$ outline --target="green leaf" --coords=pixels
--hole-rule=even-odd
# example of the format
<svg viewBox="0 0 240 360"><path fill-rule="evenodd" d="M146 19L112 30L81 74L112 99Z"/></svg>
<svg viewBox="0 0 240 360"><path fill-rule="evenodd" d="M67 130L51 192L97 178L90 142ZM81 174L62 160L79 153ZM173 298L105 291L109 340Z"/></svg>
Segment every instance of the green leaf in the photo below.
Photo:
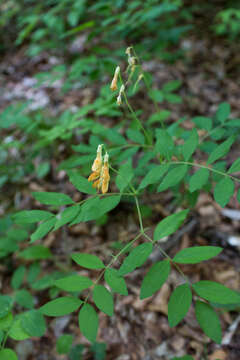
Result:
<svg viewBox="0 0 240 360"><path fill-rule="evenodd" d="M73 340L73 336L71 335L65 334L61 336L57 339L56 348L58 353L61 354L65 354L69 353Z"/></svg>
<svg viewBox="0 0 240 360"><path fill-rule="evenodd" d="M74 261L79 265L86 268L91 269L101 269L105 267L101 259L94 255L85 253L75 253L71 256L73 260Z"/></svg>
<svg viewBox="0 0 240 360"><path fill-rule="evenodd" d="M138 130L128 129L126 132L128 138L134 142L136 143L143 144L145 143L145 138L143 134L139 131Z"/></svg>
<svg viewBox="0 0 240 360"><path fill-rule="evenodd" d="M222 207L225 207L234 193L234 183L231 178L225 177L217 183L214 189L214 198L217 203Z"/></svg>
<svg viewBox="0 0 240 360"><path fill-rule="evenodd" d="M196 301L195 306L195 308L196 318L200 326L205 334L214 341L219 344L221 344L221 340L222 336L221 327L219 318L217 314L210 305L201 301Z"/></svg>
<svg viewBox="0 0 240 360"><path fill-rule="evenodd" d="M69 170L67 173L70 179L70 182L81 192L88 194L96 194L96 189L92 187L92 183L87 180L88 179L84 177L77 173L77 171L73 170Z"/></svg>
<svg viewBox="0 0 240 360"><path fill-rule="evenodd" d="M38 262L35 262L31 264L28 271L27 278L28 283L31 284L35 281L39 274L41 270L40 266Z"/></svg>
<svg viewBox="0 0 240 360"><path fill-rule="evenodd" d="M128 161L120 167L119 172L119 173L116 178L116 184L118 188L120 191L121 192L126 188L132 179L134 174L133 171L132 167L131 160Z"/></svg>
<svg viewBox="0 0 240 360"><path fill-rule="evenodd" d="M144 299L151 296L157 291L160 289L167 279L169 275L171 267L170 264L169 260L163 260L165 261L160 261L154 264L147 273L143 280L141 287L140 295L140 299Z"/></svg>
<svg viewBox="0 0 240 360"><path fill-rule="evenodd" d="M188 284L185 283L177 287L176 287L171 296L168 305L168 318L169 326L172 327L176 326L185 316L187 313L190 307L192 300L192 295L191 290Z"/></svg>
<svg viewBox="0 0 240 360"><path fill-rule="evenodd" d="M16 354L13 350L5 348L5 349L0 350L0 359L3 360L18 360L18 358Z"/></svg>
<svg viewBox="0 0 240 360"><path fill-rule="evenodd" d="M79 326L82 333L89 341L94 342L96 341L99 323L98 316L95 310L91 305L87 304L85 304L80 310L78 319L79 321Z"/></svg>
<svg viewBox="0 0 240 360"><path fill-rule="evenodd" d="M190 192L193 192L200 189L207 183L209 176L209 170L205 168L202 168L198 170L191 176L189 183L189 188Z"/></svg>
<svg viewBox="0 0 240 360"><path fill-rule="evenodd" d="M107 130L106 126L104 129L103 127L102 135L106 138L113 144L119 145L123 145L127 143L125 138L121 135L119 133L117 129L109 128ZM100 110L99 107L98 110Z"/></svg>
<svg viewBox="0 0 240 360"><path fill-rule="evenodd" d="M113 195L111 196L107 196L100 199L99 197L90 199L88 200L82 205L81 210L79 214L70 225L73 225L78 223L81 222L92 220L97 220L117 206L119 204L121 197L120 195Z"/></svg>
<svg viewBox="0 0 240 360"><path fill-rule="evenodd" d="M99 343L101 342L96 342L92 344L90 349L94 356L94 359L99 360L105 360L106 358L106 352L107 344L105 342Z"/></svg>
<svg viewBox="0 0 240 360"><path fill-rule="evenodd" d="M46 211L40 210L25 210L23 211L16 213L18 214L13 215L13 219L15 223L20 224L36 223L37 222L47 220L53 216L55 216L51 213Z"/></svg>
<svg viewBox="0 0 240 360"><path fill-rule="evenodd" d="M44 335L46 330L46 325L45 320L42 314L37 310L32 310L23 314L21 318L21 325L24 331L31 336L36 337L40 337Z"/></svg>
<svg viewBox="0 0 240 360"><path fill-rule="evenodd" d="M220 158L224 157L229 151L231 147L235 140L235 138L236 137L232 136L225 141L216 147L210 155L208 159L207 164L210 164L214 162Z"/></svg>
<svg viewBox="0 0 240 360"><path fill-rule="evenodd" d="M24 340L29 338L30 337L22 328L21 323L21 319L23 315L23 313L16 318L14 320L13 324L10 329L9 331L9 335L12 339L20 341L20 340Z"/></svg>
<svg viewBox="0 0 240 360"><path fill-rule="evenodd" d="M173 233L181 226L188 214L189 210L183 210L179 212L171 215L163 219L156 227L154 233L154 241L157 241L163 238L172 234Z"/></svg>
<svg viewBox="0 0 240 360"><path fill-rule="evenodd" d="M155 150L161 154L159 155L161 155L168 160L170 159L174 152L174 143L172 139L172 138L167 131L162 129L158 129L156 132L156 139Z"/></svg>
<svg viewBox="0 0 240 360"><path fill-rule="evenodd" d="M104 286L100 285L95 285L94 289L93 290L93 300L95 304L98 308L100 310L106 314L110 316L114 315L113 314L114 308L113 296L112 295Z"/></svg>
<svg viewBox="0 0 240 360"><path fill-rule="evenodd" d="M124 260L118 271L119 275L121 276L125 275L130 272L131 272L142 265L147 259L151 253L154 246L150 243L145 243L140 245L139 245L132 250L129 254Z"/></svg>
<svg viewBox="0 0 240 360"><path fill-rule="evenodd" d="M195 291L198 295L204 299L214 303L225 304L235 304L240 303L240 295L238 294L234 291L217 282L203 280L193 284L193 287Z"/></svg>
<svg viewBox="0 0 240 360"><path fill-rule="evenodd" d="M163 164L161 165L155 165L146 175L141 182L139 186L139 190L142 189L151 184L154 184L158 182L161 178L167 171L169 167L169 165L167 164Z"/></svg>
<svg viewBox="0 0 240 360"><path fill-rule="evenodd" d="M224 138L226 134L227 134L226 129L222 128L215 128L214 131L213 131L209 134L212 139L216 140L216 141Z"/></svg>
<svg viewBox="0 0 240 360"><path fill-rule="evenodd" d="M20 257L26 260L31 260L46 259L50 258L52 255L49 249L41 245L37 245L29 247L22 251L18 254L19 256Z"/></svg>
<svg viewBox="0 0 240 360"><path fill-rule="evenodd" d="M13 322L13 316L11 312L10 312L5 316L0 318L0 329L3 330L8 330L11 326L11 325Z"/></svg>
<svg viewBox="0 0 240 360"><path fill-rule="evenodd" d="M34 299L30 292L24 289L20 290L15 293L15 301L21 306L28 309L32 309L34 306Z"/></svg>
<svg viewBox="0 0 240 360"><path fill-rule="evenodd" d="M238 158L231 166L227 172L227 173L231 173L240 172L240 158Z"/></svg>
<svg viewBox="0 0 240 360"><path fill-rule="evenodd" d="M39 311L43 314L47 316L52 316L54 317L67 315L77 310L82 303L82 301L77 298L73 297L60 297L58 298L53 300L40 307Z"/></svg>
<svg viewBox="0 0 240 360"><path fill-rule="evenodd" d="M165 100L171 103L175 104L179 104L183 101L182 100L181 96L175 94L169 93L165 94L164 95Z"/></svg>
<svg viewBox="0 0 240 360"><path fill-rule="evenodd" d="M223 250L221 247L209 246L196 246L192 247L183 249L177 253L173 259L173 262L184 264L195 264L201 262L205 260L208 260L216 256Z"/></svg>
<svg viewBox="0 0 240 360"><path fill-rule="evenodd" d="M84 351L84 345L80 344L76 344L78 345L73 346L70 351L69 354L69 360L82 360L83 353Z"/></svg>
<svg viewBox="0 0 240 360"><path fill-rule="evenodd" d="M135 147L129 148L130 149L120 151L120 153L117 158L117 162L120 163L131 158L138 152L139 148L138 146L133 146Z"/></svg>
<svg viewBox="0 0 240 360"><path fill-rule="evenodd" d="M128 291L127 288L126 283L123 277L120 277L118 271L114 269L109 268L105 270L104 278L107 284L111 287L112 291L113 291L122 295L128 295Z"/></svg>
<svg viewBox="0 0 240 360"><path fill-rule="evenodd" d="M43 290L48 288L52 286L55 278L51 275L46 275L36 281L31 285L32 289L37 290Z"/></svg>
<svg viewBox="0 0 240 360"><path fill-rule="evenodd" d="M54 192L33 192L32 194L34 198L42 204L48 205L52 205L59 206L72 204L74 203L73 201L68 195L60 193Z"/></svg>
<svg viewBox="0 0 240 360"><path fill-rule="evenodd" d="M161 122L160 123L167 119L171 114L172 113L168 110L162 110L160 111L155 113L151 115L147 121L148 124L150 125L157 122Z"/></svg>
<svg viewBox="0 0 240 360"><path fill-rule="evenodd" d="M25 266L20 266L13 274L12 278L11 279L11 287L15 290L17 290L21 285L23 281L26 269Z"/></svg>
<svg viewBox="0 0 240 360"><path fill-rule="evenodd" d="M151 99L155 101L160 103L163 102L164 98L164 95L162 91L155 89L150 89L152 90L148 91L148 94Z"/></svg>
<svg viewBox="0 0 240 360"><path fill-rule="evenodd" d="M55 223L56 223L56 218L54 217L52 218L51 218L39 225L36 231L31 235L31 239L30 243L32 243L42 238L53 228Z"/></svg>
<svg viewBox="0 0 240 360"><path fill-rule="evenodd" d="M55 286L63 290L73 292L79 292L90 287L93 283L90 279L84 276L76 275L72 275L56 280L54 283Z"/></svg>
<svg viewBox="0 0 240 360"><path fill-rule="evenodd" d="M77 205L78 206L74 205L65 209L59 214L57 215L57 219L54 228L55 231L64 225L74 220L81 210L81 207Z"/></svg>
<svg viewBox="0 0 240 360"><path fill-rule="evenodd" d="M196 129L193 129L190 135L182 147L182 153L185 161L188 161L191 157L192 155L195 151L198 145L198 134Z"/></svg>
<svg viewBox="0 0 240 360"><path fill-rule="evenodd" d="M203 129L209 131L207 132L211 131L212 127L212 119L207 117L199 116L198 117L194 117L192 120L196 125L198 128Z"/></svg>
<svg viewBox="0 0 240 360"><path fill-rule="evenodd" d="M70 224L70 226L82 222L84 222L97 219L99 216L100 201L100 197L95 197L97 198L90 198L84 202L84 203L81 207L80 213L77 216Z"/></svg>
<svg viewBox="0 0 240 360"><path fill-rule="evenodd" d="M169 171L160 184L157 190L158 190L158 192L164 191L170 187L176 186L182 180L186 174L188 169L188 166L186 165L180 165L176 167L175 167Z"/></svg>
<svg viewBox="0 0 240 360"><path fill-rule="evenodd" d="M231 109L230 108L230 104L226 102L224 102L220 104L216 113L216 117L219 122L224 123L228 118L230 114Z"/></svg>
<svg viewBox="0 0 240 360"><path fill-rule="evenodd" d="M106 213L110 211L118 205L120 201L121 197L121 195L114 195L110 196L104 197L100 199L98 211L99 215L99 217L104 215Z"/></svg>
<svg viewBox="0 0 240 360"><path fill-rule="evenodd" d="M0 295L0 318L2 318L6 316L9 312L11 308L12 302L12 301L11 297L10 297L6 295Z"/></svg>
<svg viewBox="0 0 240 360"><path fill-rule="evenodd" d="M179 80L174 80L167 82L163 87L163 89L162 87L163 92L171 92L176 90L181 86L182 82Z"/></svg>

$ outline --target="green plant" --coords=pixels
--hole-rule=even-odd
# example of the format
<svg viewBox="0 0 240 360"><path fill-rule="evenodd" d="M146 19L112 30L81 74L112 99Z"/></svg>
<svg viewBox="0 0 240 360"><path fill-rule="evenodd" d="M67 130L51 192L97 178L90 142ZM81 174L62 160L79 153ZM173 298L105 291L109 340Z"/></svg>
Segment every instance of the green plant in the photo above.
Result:
<svg viewBox="0 0 240 360"><path fill-rule="evenodd" d="M226 35L230 40L234 40L239 35L240 31L240 10L236 8L227 8L227 9L220 11L216 16L216 20L217 24L214 27L216 34L221 35Z"/></svg>
<svg viewBox="0 0 240 360"><path fill-rule="evenodd" d="M13 1L9 0L1 6L0 26L2 27L3 50L7 49L10 43L17 45L28 42L27 54L33 56L47 50L59 54L67 54L68 47L80 35L85 34L88 44L88 48L94 48L94 53L104 54L107 62L105 47L110 41L114 44L120 44L126 40L133 41L150 52L155 51L162 54L165 58L175 58L167 50L168 46L177 43L182 35L189 29L189 25L182 24L186 16L181 0L149 0L144 3L138 0L124 1L120 0L116 1L114 10L110 0L101 0L96 3L89 0L80 1L74 0L48 0L38 5L34 1L24 0L19 1L17 6ZM78 59L74 65L78 68Z"/></svg>
<svg viewBox="0 0 240 360"><path fill-rule="evenodd" d="M55 263L59 270L38 280L40 270L33 262L28 270L23 265L15 271L12 280L13 295L2 295L0 299L1 306L0 323L3 349L8 336L18 340L33 336L41 336L45 331L45 316L54 317L62 316L79 310L78 316L80 331L95 347L99 323L96 308L109 316L114 314L114 292L127 297L126 276L146 263L153 251L159 251L164 259L153 264L142 279L140 291L140 299L148 298L158 291L168 278L170 272L173 268L181 274L182 282L174 290L169 300L168 309L168 320L171 327L178 325L186 315L193 301L197 321L205 334L217 343L221 344L221 328L216 309L220 309L229 304L239 306L240 294L214 281L202 280L194 283L184 275L180 264L196 264L210 259L218 255L223 249L216 246L195 246L178 251L172 259L162 248L159 240L175 233L184 222L189 214L189 209L194 207L200 190L211 192L212 186L215 201L223 208L235 193L235 183L239 183L240 179L233 174L240 171L240 163L239 159L229 166L223 160L238 138L236 131L239 127L239 120L229 119L230 107L227 103L220 104L214 118L200 117L193 118L193 129L187 130L181 126L183 119L169 126L158 106L166 99L180 86L180 82L172 82L165 85L162 90L151 90L151 79L142 69L140 62L132 47L127 49L128 61L127 78L123 79L122 70L117 70L111 85L112 90L120 89L117 95L111 96L111 112L115 107L125 105L129 112L119 126L108 128L90 119L77 124L91 134L88 145L80 144L73 147L78 153L79 163L69 160L62 165L75 188L85 196L77 203L68 194L52 192L35 192L31 195L42 205L41 210L24 210L16 213L13 217L14 223L21 225L39 224L31 235L30 246L17 252L17 257L32 262L47 259ZM94 254L77 252L71 254L72 265L67 268L58 263L57 259L50 249L39 244L40 240L50 232L66 225L70 226L86 221L106 221L105 215L118 206L120 202L127 202L136 209L139 225L139 231L132 240L118 244L118 250L111 255L111 260L102 259ZM167 190L172 191L175 205L179 210L161 220L156 226L152 237L144 224L143 207L142 197L146 193L160 193ZM155 112L147 119L143 118L142 113L134 110L130 102L143 90L143 83L148 88L147 93L155 108ZM37 290L49 289L50 301L35 310L29 291L20 288L27 270L29 287ZM102 162L102 149L110 155L104 161L109 167L111 176L109 193L102 187L104 170ZM70 351L72 339L70 335L65 334L58 342L57 347L60 353ZM28 310L13 317L14 300ZM74 271L80 268L90 269L92 277L79 275ZM100 181L95 188L87 178L91 172L90 165L93 160L92 173L97 172L89 180ZM240 193L238 189L237 198L240 203ZM98 145L98 153L95 159L95 152ZM189 355L182 359L192 359ZM196 162L195 157L202 159ZM75 168L81 164L80 170Z"/></svg>

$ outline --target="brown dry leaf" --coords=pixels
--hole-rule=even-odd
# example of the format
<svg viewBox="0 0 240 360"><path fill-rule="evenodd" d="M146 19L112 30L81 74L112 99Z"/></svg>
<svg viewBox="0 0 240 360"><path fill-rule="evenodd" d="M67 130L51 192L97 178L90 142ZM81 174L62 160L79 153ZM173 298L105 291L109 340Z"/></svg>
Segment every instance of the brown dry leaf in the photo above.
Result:
<svg viewBox="0 0 240 360"><path fill-rule="evenodd" d="M191 348L195 350L196 356L197 358L200 357L200 356L203 352L204 346L204 344L206 342L200 343L198 339L197 341L194 340L190 342L190 344Z"/></svg>
<svg viewBox="0 0 240 360"><path fill-rule="evenodd" d="M226 360L228 355L226 352L221 349L217 349L219 350L215 350L210 356L209 354L209 360L215 360L217 359L222 360Z"/></svg>
<svg viewBox="0 0 240 360"><path fill-rule="evenodd" d="M173 336L170 343L171 347L177 352L175 353L179 353L182 349L183 350L185 346L185 339L181 336L176 334L176 335Z"/></svg>
<svg viewBox="0 0 240 360"><path fill-rule="evenodd" d="M88 224L84 223L80 223L74 226L69 228L69 232L72 234L79 235L79 234L83 234L88 235L89 233L89 229Z"/></svg>
<svg viewBox="0 0 240 360"><path fill-rule="evenodd" d="M239 289L240 281L240 277L238 272L233 268L228 265L227 266L222 264L221 268L215 268L213 274L215 282L216 281L224 284L224 285L236 290Z"/></svg>
<svg viewBox="0 0 240 360"><path fill-rule="evenodd" d="M169 283L165 283L155 297L148 307L148 310L160 312L166 315L167 315L168 311L168 302L170 294L170 286L167 284Z"/></svg>

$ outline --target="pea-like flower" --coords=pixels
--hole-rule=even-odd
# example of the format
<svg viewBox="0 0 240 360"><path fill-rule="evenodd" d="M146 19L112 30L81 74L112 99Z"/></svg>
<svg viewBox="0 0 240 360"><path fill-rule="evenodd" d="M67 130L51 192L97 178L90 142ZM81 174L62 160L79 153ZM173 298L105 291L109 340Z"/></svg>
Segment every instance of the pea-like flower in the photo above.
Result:
<svg viewBox="0 0 240 360"><path fill-rule="evenodd" d="M93 163L92 168L92 172L90 176L88 177L88 181L93 181L93 185L92 186L103 193L103 194L107 192L108 190L110 178L109 171L109 165L108 163L109 155L106 153L104 157L104 161L102 161L102 145L99 145L97 151L97 155Z"/></svg>

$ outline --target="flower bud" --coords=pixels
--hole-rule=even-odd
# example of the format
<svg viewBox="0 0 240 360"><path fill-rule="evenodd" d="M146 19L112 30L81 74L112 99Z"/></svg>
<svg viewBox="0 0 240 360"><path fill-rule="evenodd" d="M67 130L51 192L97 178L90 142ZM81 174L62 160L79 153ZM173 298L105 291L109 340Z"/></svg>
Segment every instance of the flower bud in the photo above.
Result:
<svg viewBox="0 0 240 360"><path fill-rule="evenodd" d="M120 68L118 65L117 68L115 70L114 76L111 83L110 88L113 91L117 90L118 87L117 86L118 76L120 72Z"/></svg>
<svg viewBox="0 0 240 360"><path fill-rule="evenodd" d="M92 167L92 171L94 172L98 172L99 170L99 173L102 165L102 147L103 145L101 144L99 145L98 146L97 151L97 155L93 163Z"/></svg>
<svg viewBox="0 0 240 360"><path fill-rule="evenodd" d="M108 163L109 155L106 153L104 157L104 163L101 176L101 189L103 194L107 192L108 190L109 183L110 179L109 171L109 167Z"/></svg>

